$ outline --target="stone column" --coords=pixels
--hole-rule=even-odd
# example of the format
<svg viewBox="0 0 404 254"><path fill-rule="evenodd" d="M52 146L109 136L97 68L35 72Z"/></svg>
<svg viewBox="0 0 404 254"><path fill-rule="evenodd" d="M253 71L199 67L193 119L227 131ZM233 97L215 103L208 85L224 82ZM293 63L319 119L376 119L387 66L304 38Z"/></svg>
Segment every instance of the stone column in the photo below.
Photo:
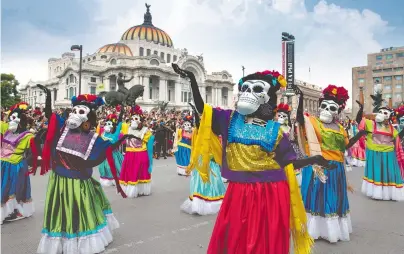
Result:
<svg viewBox="0 0 404 254"><path fill-rule="evenodd" d="M175 105L181 105L181 99L182 85L179 81L178 78L175 82Z"/></svg>
<svg viewBox="0 0 404 254"><path fill-rule="evenodd" d="M144 86L143 101L150 101L150 97L149 88L150 90L149 83L149 77L142 75L143 76L139 76L139 80L140 84Z"/></svg>
<svg viewBox="0 0 404 254"><path fill-rule="evenodd" d="M201 84L203 85L199 86L199 90L202 98L205 103L206 101L206 88L205 84ZM192 88L191 91L192 93Z"/></svg>
<svg viewBox="0 0 404 254"><path fill-rule="evenodd" d="M222 90L221 86L220 88L219 86L217 89L217 106L223 106Z"/></svg>
<svg viewBox="0 0 404 254"><path fill-rule="evenodd" d="M166 98L167 96L166 92L167 94L167 80L165 79L160 79L159 82L159 101L164 101L168 100Z"/></svg>

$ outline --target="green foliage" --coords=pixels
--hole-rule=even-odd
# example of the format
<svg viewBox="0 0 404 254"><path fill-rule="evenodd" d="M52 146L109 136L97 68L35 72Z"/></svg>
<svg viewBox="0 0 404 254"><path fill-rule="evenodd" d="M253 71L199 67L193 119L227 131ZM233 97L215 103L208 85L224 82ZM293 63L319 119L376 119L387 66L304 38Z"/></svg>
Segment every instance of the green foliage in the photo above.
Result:
<svg viewBox="0 0 404 254"><path fill-rule="evenodd" d="M15 104L21 102L21 99L18 92L17 87L19 84L18 80L16 80L14 75L12 74L8 74L2 73L1 76L1 106L7 108L14 105Z"/></svg>

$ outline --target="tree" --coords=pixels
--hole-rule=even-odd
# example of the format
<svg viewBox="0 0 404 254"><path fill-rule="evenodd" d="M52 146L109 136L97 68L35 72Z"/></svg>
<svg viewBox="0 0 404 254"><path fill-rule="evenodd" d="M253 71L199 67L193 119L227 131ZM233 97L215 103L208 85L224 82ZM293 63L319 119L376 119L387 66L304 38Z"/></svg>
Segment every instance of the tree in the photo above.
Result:
<svg viewBox="0 0 404 254"><path fill-rule="evenodd" d="M12 74L8 74L2 73L1 76L1 106L4 107L8 108L12 106L17 103L21 102L21 99L18 92L17 87L19 84L18 80L16 80L14 75Z"/></svg>

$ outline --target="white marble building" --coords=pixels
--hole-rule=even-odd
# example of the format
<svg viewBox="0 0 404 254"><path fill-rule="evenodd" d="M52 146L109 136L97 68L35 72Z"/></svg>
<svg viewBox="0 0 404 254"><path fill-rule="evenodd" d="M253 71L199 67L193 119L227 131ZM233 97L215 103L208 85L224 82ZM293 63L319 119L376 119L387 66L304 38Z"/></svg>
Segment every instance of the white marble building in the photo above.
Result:
<svg viewBox="0 0 404 254"><path fill-rule="evenodd" d="M109 44L102 47L94 54L83 56L82 63L81 94L97 94L102 91L118 90L116 80L119 72L123 73L126 79L134 76L133 80L126 84L126 89L138 84L145 86L144 96L137 101L140 106L146 110L156 107L159 101L169 101L168 108L188 109L188 103L192 98L189 82L179 77L172 69L171 63L177 63L181 68L189 70L195 73L202 95L207 103L224 108L231 108L233 104L233 82L232 77L227 71L215 72L207 74L202 56L189 55L187 49L176 49L169 35L152 24L152 17L148 7L142 24L131 27L124 32L118 43ZM73 52L63 53L62 58L49 58L48 63L48 81L31 81L20 89L23 100L34 106L44 106L45 97L35 84L43 84L52 91L52 102L54 108L70 106L71 97L79 94L79 64L80 60Z"/></svg>

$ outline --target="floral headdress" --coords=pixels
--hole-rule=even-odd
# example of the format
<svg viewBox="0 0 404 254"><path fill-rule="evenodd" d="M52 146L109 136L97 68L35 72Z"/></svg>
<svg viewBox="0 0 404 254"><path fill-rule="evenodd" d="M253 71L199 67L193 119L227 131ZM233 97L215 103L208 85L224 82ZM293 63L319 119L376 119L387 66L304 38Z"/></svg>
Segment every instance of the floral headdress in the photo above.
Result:
<svg viewBox="0 0 404 254"><path fill-rule="evenodd" d="M132 115L136 115L143 116L143 112L140 106L139 105L135 105L137 106L132 107L130 111L130 112Z"/></svg>
<svg viewBox="0 0 404 254"><path fill-rule="evenodd" d="M103 98L96 95L92 94L84 94L77 96L73 96L71 100L73 106L82 105L84 105L88 107L92 110L95 110L99 107L105 104Z"/></svg>
<svg viewBox="0 0 404 254"><path fill-rule="evenodd" d="M343 87L338 87L334 85L327 85L329 86L325 88L322 93L322 97L320 99L320 104L322 100L332 100L336 102L336 103L340 105L340 110L342 110L346 107L346 103L349 98L348 91Z"/></svg>
<svg viewBox="0 0 404 254"><path fill-rule="evenodd" d="M290 106L284 103L282 103L278 105L277 108L277 112L282 112L287 113L289 114L291 110Z"/></svg>
<svg viewBox="0 0 404 254"><path fill-rule="evenodd" d="M28 103L24 102L19 102L21 103L18 103L14 105L11 107L10 108L10 112L14 111L14 110L18 109L22 111L26 111L28 108Z"/></svg>
<svg viewBox="0 0 404 254"><path fill-rule="evenodd" d="M188 115L183 118L183 123L187 121L191 123L192 125L194 120L193 117L194 116Z"/></svg>
<svg viewBox="0 0 404 254"><path fill-rule="evenodd" d="M109 114L106 119L108 121L110 121L114 123L117 123L118 119L118 117L114 114Z"/></svg>
<svg viewBox="0 0 404 254"><path fill-rule="evenodd" d="M404 116L404 105L400 105L396 110L395 108L395 111L397 119L399 119Z"/></svg>

